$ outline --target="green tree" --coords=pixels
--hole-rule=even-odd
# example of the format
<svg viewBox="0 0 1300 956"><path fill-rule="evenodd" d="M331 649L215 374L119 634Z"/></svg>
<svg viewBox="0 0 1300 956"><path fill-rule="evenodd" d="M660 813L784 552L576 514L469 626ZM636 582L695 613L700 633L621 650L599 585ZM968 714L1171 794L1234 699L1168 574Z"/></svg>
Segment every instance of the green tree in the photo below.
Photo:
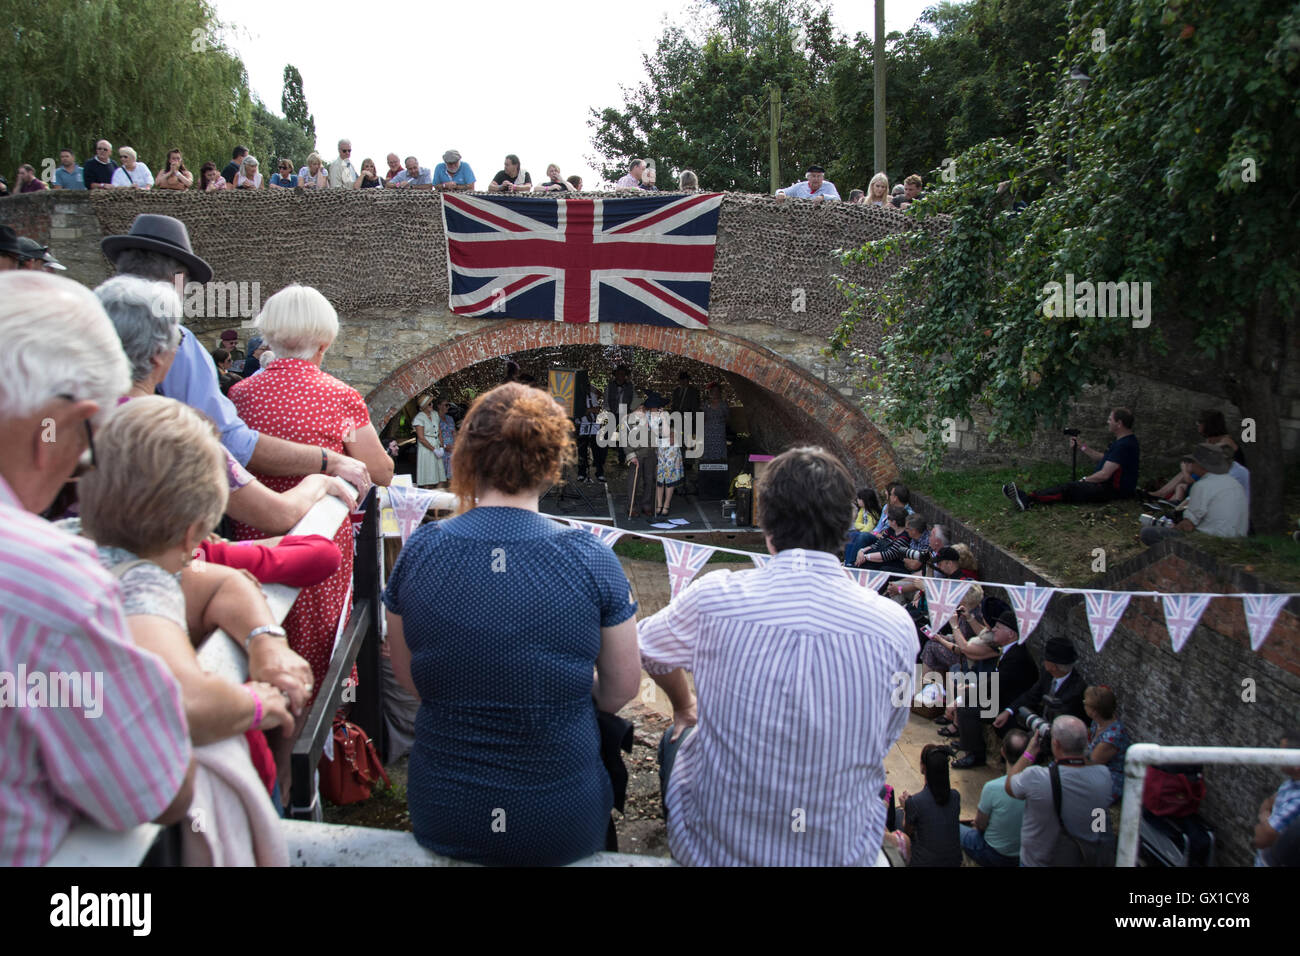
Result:
<svg viewBox="0 0 1300 956"><path fill-rule="evenodd" d="M849 285L850 311L832 344L847 349L856 325L875 310L884 327L876 377L883 413L894 426L930 430L932 459L942 451L936 424L943 418L967 418L975 405L990 410L993 436L1025 440L1038 424L1056 423L1086 384L1105 384L1115 355L1157 355L1177 348L1187 362L1202 356L1224 394L1255 424L1255 443L1246 447L1252 467L1252 518L1261 533L1282 530L1282 374L1300 309L1300 257L1296 231L1300 178L1294 159L1300 146L1300 5L1292 0L1240 0L1232 6L1159 0L1093 0L1075 5L1057 77L1078 66L1092 76L1086 92L1064 81L1034 114L1033 134L1017 145L990 139L957 157L957 181L936 187L912 212L924 228L847 253L848 261L872 261L905 248L915 256L876 299ZM1063 282L1068 272L1079 281L1151 283L1150 327L1114 315L1051 316L1045 302L1052 282ZM941 212L952 217L946 229L928 221Z"/></svg>
<svg viewBox="0 0 1300 956"><path fill-rule="evenodd" d="M281 108L286 120L304 132L311 142L308 152L315 148L315 129L314 116L309 113L303 89L303 79L297 68L291 64L286 64L283 75L284 86L281 102Z"/></svg>
<svg viewBox="0 0 1300 956"><path fill-rule="evenodd" d="M773 85L782 91L783 110L780 128L782 181L800 179L806 162L822 161L833 174L836 152L825 82L830 66L845 42L832 29L828 10L812 3L783 0L713 0L700 12L705 25L698 40L678 26L668 26L658 40L655 53L643 59L648 78L633 89L624 88L624 108L591 109L592 142L600 156L592 162L608 182L619 178L631 157L649 157L670 168L693 168L706 188L767 192L768 180L769 96Z"/></svg>
<svg viewBox="0 0 1300 956"><path fill-rule="evenodd" d="M243 63L218 38L220 26L209 4L200 0L174 0L161 15L159 5L141 0L11 0L5 6L5 28L0 33L0 74L8 78L0 92L0 170L11 173L17 165L28 161L41 170L45 157L57 159L59 149L69 147L82 159L91 155L97 138L132 146L152 169L160 165L171 146L182 148L192 169L205 159L228 157L232 143L247 137L253 112Z"/></svg>

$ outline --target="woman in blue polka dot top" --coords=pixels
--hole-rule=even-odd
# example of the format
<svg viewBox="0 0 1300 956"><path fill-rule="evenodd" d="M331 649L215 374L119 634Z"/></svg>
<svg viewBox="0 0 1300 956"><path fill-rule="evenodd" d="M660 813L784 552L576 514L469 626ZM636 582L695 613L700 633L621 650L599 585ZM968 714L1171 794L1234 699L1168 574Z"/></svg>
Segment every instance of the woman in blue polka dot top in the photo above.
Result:
<svg viewBox="0 0 1300 956"><path fill-rule="evenodd" d="M600 757L596 710L615 712L637 692L640 670L633 601L627 578L612 550L587 531L567 528L540 514L537 502L575 452L571 423L547 392L509 382L479 396L464 419L453 451L453 492L460 496L463 512L446 521L422 526L407 540L384 594L393 669L400 684L421 697L409 769L408 798L414 833L421 846L456 859L495 865L563 865L604 849L613 803L612 785Z"/></svg>

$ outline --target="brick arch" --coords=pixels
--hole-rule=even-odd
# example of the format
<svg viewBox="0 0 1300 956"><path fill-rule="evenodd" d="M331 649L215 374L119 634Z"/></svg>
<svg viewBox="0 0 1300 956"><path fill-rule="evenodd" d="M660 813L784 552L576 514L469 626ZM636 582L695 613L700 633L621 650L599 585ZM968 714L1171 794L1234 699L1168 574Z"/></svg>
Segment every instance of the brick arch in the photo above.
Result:
<svg viewBox="0 0 1300 956"><path fill-rule="evenodd" d="M381 430L400 409L429 384L464 368L510 354L568 345L633 346L682 356L736 374L784 398L833 436L851 469L868 476L878 488L898 476L898 463L889 441L862 411L833 388L764 347L713 329L701 331L626 323L588 324L503 320L458 337L411 360L382 380L366 397L375 427Z"/></svg>

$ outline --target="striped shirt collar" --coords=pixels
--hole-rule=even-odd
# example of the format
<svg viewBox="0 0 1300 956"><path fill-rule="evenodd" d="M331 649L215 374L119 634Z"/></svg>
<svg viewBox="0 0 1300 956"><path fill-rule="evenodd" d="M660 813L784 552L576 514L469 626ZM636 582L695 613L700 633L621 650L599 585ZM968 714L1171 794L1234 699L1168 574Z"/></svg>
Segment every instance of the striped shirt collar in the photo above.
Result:
<svg viewBox="0 0 1300 956"><path fill-rule="evenodd" d="M801 572L810 570L815 572L832 571L842 575L843 571L842 559L830 553L800 548L782 550L772 557L766 566Z"/></svg>

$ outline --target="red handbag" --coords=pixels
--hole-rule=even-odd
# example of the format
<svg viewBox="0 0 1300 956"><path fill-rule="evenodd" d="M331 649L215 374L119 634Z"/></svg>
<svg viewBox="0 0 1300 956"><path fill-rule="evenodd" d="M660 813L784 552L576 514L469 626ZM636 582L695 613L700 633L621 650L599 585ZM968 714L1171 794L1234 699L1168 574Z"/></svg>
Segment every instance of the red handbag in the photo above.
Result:
<svg viewBox="0 0 1300 956"><path fill-rule="evenodd" d="M336 715L333 725L334 759L330 761L323 756L319 766L321 795L334 805L346 805L369 799L373 785L382 778L386 786L392 786L371 740L360 727Z"/></svg>
<svg viewBox="0 0 1300 956"><path fill-rule="evenodd" d="M1206 794L1206 783L1199 773L1172 772L1153 766L1147 769L1142 798L1143 807L1156 816L1180 818L1195 814Z"/></svg>

